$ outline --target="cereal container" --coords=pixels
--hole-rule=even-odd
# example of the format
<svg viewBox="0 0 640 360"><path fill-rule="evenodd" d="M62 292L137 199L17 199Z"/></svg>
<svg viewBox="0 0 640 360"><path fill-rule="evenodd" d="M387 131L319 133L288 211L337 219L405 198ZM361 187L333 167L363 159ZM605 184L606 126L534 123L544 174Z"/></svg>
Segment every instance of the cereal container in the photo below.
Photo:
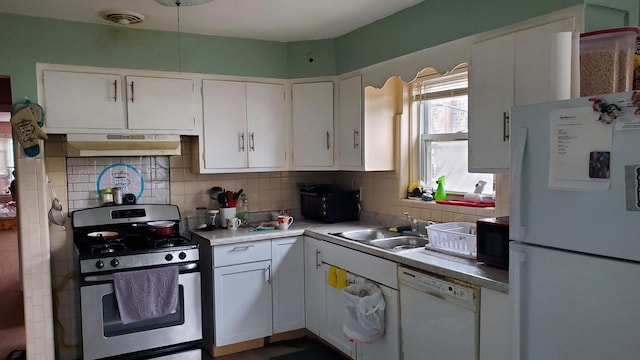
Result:
<svg viewBox="0 0 640 360"><path fill-rule="evenodd" d="M638 28L634 27L623 27L584 33L580 35L580 96L588 96L602 94L628 91L633 89L635 52L636 48L636 40L638 36Z"/></svg>

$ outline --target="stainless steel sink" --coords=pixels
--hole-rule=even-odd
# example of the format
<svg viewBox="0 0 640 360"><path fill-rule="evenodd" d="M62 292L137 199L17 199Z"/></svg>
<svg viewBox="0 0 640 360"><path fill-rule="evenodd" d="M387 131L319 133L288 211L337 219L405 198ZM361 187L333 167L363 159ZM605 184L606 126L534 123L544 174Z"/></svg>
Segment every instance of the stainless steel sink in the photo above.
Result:
<svg viewBox="0 0 640 360"><path fill-rule="evenodd" d="M369 241L368 244L374 246L384 249L392 251L399 251L417 248L421 248L428 244L428 239L422 237L410 236L398 236L390 238Z"/></svg>
<svg viewBox="0 0 640 360"><path fill-rule="evenodd" d="M393 232L386 229L379 229L374 228L374 229L355 230L336 233L332 233L331 235L339 236L344 238L350 240L361 242L368 242L374 240L391 238L401 236L401 234L397 232Z"/></svg>

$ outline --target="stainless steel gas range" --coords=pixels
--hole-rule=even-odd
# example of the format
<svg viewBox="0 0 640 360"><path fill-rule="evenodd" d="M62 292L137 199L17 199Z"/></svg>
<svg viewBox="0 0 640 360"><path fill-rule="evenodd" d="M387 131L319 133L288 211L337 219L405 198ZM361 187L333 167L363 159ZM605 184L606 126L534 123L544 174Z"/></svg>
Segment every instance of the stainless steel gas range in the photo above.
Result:
<svg viewBox="0 0 640 360"><path fill-rule="evenodd" d="M201 280L198 247L197 243L179 235L180 214L177 206L156 204L148 205L135 204L93 208L74 211L72 215L73 240L79 264L81 316L84 359L201 359L202 322L201 303ZM159 221L170 227L161 229L152 226ZM130 318L130 311L142 313L139 317Z"/></svg>

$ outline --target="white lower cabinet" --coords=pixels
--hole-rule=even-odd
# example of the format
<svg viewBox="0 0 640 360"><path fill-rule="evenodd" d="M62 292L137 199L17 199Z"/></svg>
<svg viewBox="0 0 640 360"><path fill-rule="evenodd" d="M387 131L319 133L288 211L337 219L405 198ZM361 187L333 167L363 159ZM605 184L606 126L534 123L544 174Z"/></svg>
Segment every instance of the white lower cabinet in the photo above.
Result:
<svg viewBox="0 0 640 360"><path fill-rule="evenodd" d="M370 343L357 343L357 360L374 360L399 359L399 351L400 347L399 338L399 295L397 290L381 285L381 287L386 306L385 313L385 334L383 338L376 342Z"/></svg>
<svg viewBox="0 0 640 360"><path fill-rule="evenodd" d="M397 282L397 265L393 262L326 242L321 242L306 237L305 247L309 245L314 250L306 249L305 281L313 280L313 283L305 283L305 291L307 295L322 296L324 291L324 308L316 301L306 298L307 315L315 311L325 316L318 321L318 316L307 317L307 327L326 341L353 359L362 360L391 360L400 358L399 317ZM386 305L385 314L385 335L377 341L370 343L352 343L344 333L343 327L345 318L345 306L342 290L326 284L330 264L348 271L348 278L356 282L370 281L376 283L382 290ZM319 262L323 262L321 276L317 272ZM308 321L312 320L311 329Z"/></svg>
<svg viewBox="0 0 640 360"><path fill-rule="evenodd" d="M479 356L480 360L507 360L511 358L510 341L509 302L509 295L505 293L500 292L486 288L481 288L480 315L480 343Z"/></svg>
<svg viewBox="0 0 640 360"><path fill-rule="evenodd" d="M326 305L325 301L326 293L326 276L322 264L322 241L304 236L304 281L305 303L305 324L307 329L318 336L324 337L326 332Z"/></svg>
<svg viewBox="0 0 640 360"><path fill-rule="evenodd" d="M271 264L270 260L227 266L214 269L215 309L215 343L218 347L271 335L272 331Z"/></svg>
<svg viewBox="0 0 640 360"><path fill-rule="evenodd" d="M304 243L302 237L287 237L289 238L274 239L271 241L272 249L272 265L273 333L278 333L305 328L305 308L304 267Z"/></svg>
<svg viewBox="0 0 640 360"><path fill-rule="evenodd" d="M325 285L326 289L325 304L326 302L326 328L325 335L322 337L329 343L347 355L351 358L356 359L356 348L355 344L350 342L346 335L344 334L343 327L345 316L345 309L343 297L340 289L334 287L329 285ZM323 264L325 279L327 279L329 269L329 265Z"/></svg>
<svg viewBox="0 0 640 360"><path fill-rule="evenodd" d="M288 237L276 239L216 246L213 247L213 267L214 345L218 347L269 336L276 333L305 328L304 299L304 247L302 237Z"/></svg>

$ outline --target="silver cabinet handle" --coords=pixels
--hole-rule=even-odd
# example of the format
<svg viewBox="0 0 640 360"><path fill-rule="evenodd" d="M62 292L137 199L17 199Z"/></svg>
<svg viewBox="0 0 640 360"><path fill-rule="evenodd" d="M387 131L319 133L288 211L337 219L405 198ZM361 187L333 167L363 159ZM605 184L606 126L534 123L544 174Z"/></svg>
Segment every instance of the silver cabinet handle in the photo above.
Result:
<svg viewBox="0 0 640 360"><path fill-rule="evenodd" d="M231 252L240 251L244 251L248 250L255 245L243 245L241 246L235 246L231 251Z"/></svg>
<svg viewBox="0 0 640 360"><path fill-rule="evenodd" d="M134 82L132 81L130 86L131 90L131 102L134 103Z"/></svg>
<svg viewBox="0 0 640 360"><path fill-rule="evenodd" d="M118 79L114 80L114 86L113 84L114 88L114 102L118 102L117 98L118 92L118 85L117 87L118 81L116 80Z"/></svg>
<svg viewBox="0 0 640 360"><path fill-rule="evenodd" d="M326 147L328 151L330 148L330 136L329 131L326 131Z"/></svg>
<svg viewBox="0 0 640 360"><path fill-rule="evenodd" d="M255 151L255 145L254 132L251 132L250 135L250 151Z"/></svg>
<svg viewBox="0 0 640 360"><path fill-rule="evenodd" d="M244 132L243 132L239 134L239 148L240 152L244 152L245 150L245 143Z"/></svg>
<svg viewBox="0 0 640 360"><path fill-rule="evenodd" d="M320 268L321 264L320 259L319 260L321 251L316 249L315 260L316 263L315 264L316 269Z"/></svg>
<svg viewBox="0 0 640 360"><path fill-rule="evenodd" d="M509 133L508 129L509 125L509 119L510 119L507 113L508 112L503 112L503 142L509 140Z"/></svg>
<svg viewBox="0 0 640 360"><path fill-rule="evenodd" d="M357 142L359 135L359 131L356 129L353 130L354 135L353 144L353 148L356 149L359 145L358 140Z"/></svg>
<svg viewBox="0 0 640 360"><path fill-rule="evenodd" d="M271 283L271 265L268 265L266 269L265 268L266 278L266 282L269 286Z"/></svg>

